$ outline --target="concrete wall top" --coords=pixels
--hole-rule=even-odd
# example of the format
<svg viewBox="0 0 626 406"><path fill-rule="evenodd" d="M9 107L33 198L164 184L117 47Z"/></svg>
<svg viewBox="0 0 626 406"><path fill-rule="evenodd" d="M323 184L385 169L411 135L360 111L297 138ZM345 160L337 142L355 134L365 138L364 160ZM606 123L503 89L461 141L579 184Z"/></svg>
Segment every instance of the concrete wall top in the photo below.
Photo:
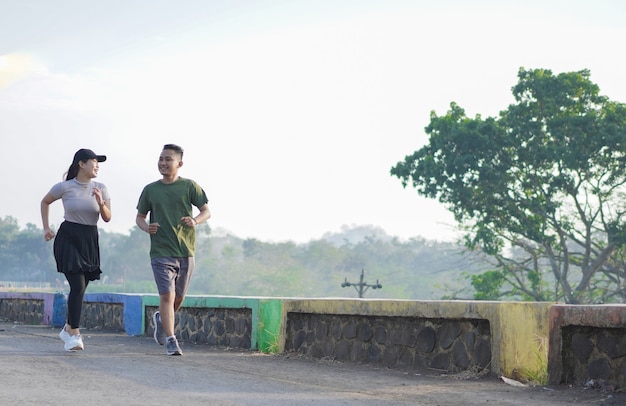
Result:
<svg viewBox="0 0 626 406"><path fill-rule="evenodd" d="M588 305L564 305L560 304L554 306L551 310L551 327L567 325L582 325L594 327L626 327L626 304Z"/></svg>

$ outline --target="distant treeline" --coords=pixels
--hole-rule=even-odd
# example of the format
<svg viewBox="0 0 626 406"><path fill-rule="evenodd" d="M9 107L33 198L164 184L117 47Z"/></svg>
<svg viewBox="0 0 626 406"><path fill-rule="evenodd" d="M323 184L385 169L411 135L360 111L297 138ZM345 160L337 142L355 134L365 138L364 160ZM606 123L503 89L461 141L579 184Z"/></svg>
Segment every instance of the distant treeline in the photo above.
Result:
<svg viewBox="0 0 626 406"><path fill-rule="evenodd" d="M196 254L196 268L189 294L212 295L293 297L359 297L355 287L341 287L344 281L358 283L363 269L367 285L381 283L382 289L366 289L364 298L421 299L472 298L471 286L468 276L484 271L487 265L468 256L461 245L416 238L405 241L389 236L379 228L368 226L351 227L307 243L281 242L265 242L254 239L242 239L226 233L214 234L208 224L198 226L198 250ZM52 243L44 241L42 230L31 223L21 228L15 218L8 216L0 220L0 281L50 283L53 289L63 289L64 276L57 272L52 253ZM100 241L103 276L101 280L91 284L88 291L140 293L156 293L149 261L149 236L135 227L127 234L105 232L101 230Z"/></svg>

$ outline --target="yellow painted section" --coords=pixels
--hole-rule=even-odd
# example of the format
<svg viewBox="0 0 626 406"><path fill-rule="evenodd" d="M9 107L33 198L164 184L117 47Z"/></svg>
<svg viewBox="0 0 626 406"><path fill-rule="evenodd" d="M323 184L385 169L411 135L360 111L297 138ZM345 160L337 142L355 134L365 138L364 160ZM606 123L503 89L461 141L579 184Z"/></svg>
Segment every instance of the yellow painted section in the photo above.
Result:
<svg viewBox="0 0 626 406"><path fill-rule="evenodd" d="M549 310L553 303L539 303L517 302L515 303L506 303L498 307L500 328L497 335L492 338L500 343L501 374L506 376L515 378L522 377L526 378L529 373L547 373L547 364L549 328Z"/></svg>

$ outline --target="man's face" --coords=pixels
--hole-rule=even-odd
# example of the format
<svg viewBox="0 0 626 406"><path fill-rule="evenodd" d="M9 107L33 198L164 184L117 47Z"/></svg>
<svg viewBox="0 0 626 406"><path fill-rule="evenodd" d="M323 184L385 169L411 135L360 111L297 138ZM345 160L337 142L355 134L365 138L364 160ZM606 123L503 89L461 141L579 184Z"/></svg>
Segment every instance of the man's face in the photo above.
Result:
<svg viewBox="0 0 626 406"><path fill-rule="evenodd" d="M158 168L161 175L166 176L173 176L177 174L178 169L182 166L182 162L179 155L175 151L167 149L163 149L161 153L158 163Z"/></svg>

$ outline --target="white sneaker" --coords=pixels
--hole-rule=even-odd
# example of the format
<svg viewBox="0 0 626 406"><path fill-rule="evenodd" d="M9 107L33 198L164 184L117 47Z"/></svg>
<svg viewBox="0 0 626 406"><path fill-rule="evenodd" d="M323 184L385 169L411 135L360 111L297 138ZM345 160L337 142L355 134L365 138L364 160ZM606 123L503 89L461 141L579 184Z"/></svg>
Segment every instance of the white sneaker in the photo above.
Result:
<svg viewBox="0 0 626 406"><path fill-rule="evenodd" d="M76 335L71 335L67 341L65 341L65 345L64 347L66 351L71 351L84 350L84 346L81 335L80 334Z"/></svg>
<svg viewBox="0 0 626 406"><path fill-rule="evenodd" d="M65 325L60 332L59 335L59 337L65 342L67 342L70 338L71 337L69 333L65 330Z"/></svg>

